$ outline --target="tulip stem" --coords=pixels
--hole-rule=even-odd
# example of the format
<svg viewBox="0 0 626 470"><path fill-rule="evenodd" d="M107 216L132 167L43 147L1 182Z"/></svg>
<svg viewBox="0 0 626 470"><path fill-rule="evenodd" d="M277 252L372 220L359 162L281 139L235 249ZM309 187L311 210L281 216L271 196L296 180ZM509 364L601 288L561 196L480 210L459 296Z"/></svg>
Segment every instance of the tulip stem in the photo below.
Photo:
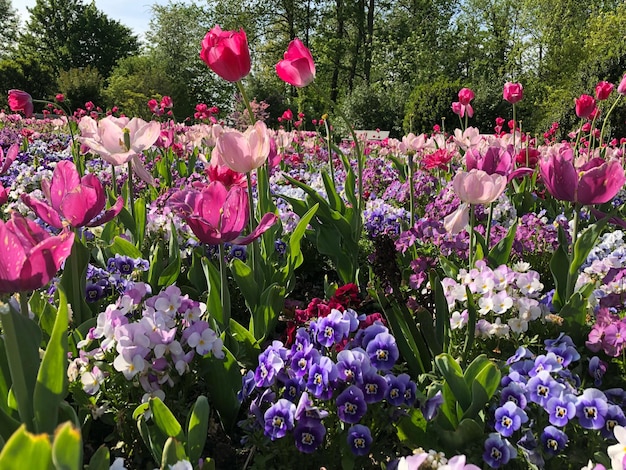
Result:
<svg viewBox="0 0 626 470"><path fill-rule="evenodd" d="M22 315L27 318L29 318L29 310L30 312L28 300L29 297L26 292L20 292L19 295L20 310Z"/></svg>
<svg viewBox="0 0 626 470"><path fill-rule="evenodd" d="M413 228L415 224L415 218L414 187L413 180L414 176L413 163L413 152L409 151L407 154L408 164L408 180L409 192L410 214L410 227Z"/></svg>
<svg viewBox="0 0 626 470"><path fill-rule="evenodd" d="M515 157L516 151L516 108L515 103L512 104L513 124L513 130L512 128L513 136L513 157Z"/></svg>
<svg viewBox="0 0 626 470"><path fill-rule="evenodd" d="M242 83L241 80L236 82L236 85L241 95L244 102L244 104L248 112L251 126L252 125L254 125L256 121L254 114L253 114L249 100Z"/></svg>
<svg viewBox="0 0 626 470"><path fill-rule="evenodd" d="M473 204L470 204L470 221L469 244L469 252L468 256L469 264L469 269L471 270L474 264L474 256L475 248L474 250L475 240L474 230L475 224L475 208Z"/></svg>
<svg viewBox="0 0 626 470"><path fill-rule="evenodd" d="M218 250L220 273L220 291L222 310L222 319L223 327L225 330L229 328L230 314L230 297L228 287L228 278L226 270L224 243L220 243Z"/></svg>
<svg viewBox="0 0 626 470"><path fill-rule="evenodd" d="M617 104L620 100L622 95L618 93L618 95L612 106L604 118L601 130L599 141L599 146L601 147L603 143L603 140L605 128L608 118Z"/></svg>
<svg viewBox="0 0 626 470"><path fill-rule="evenodd" d="M117 186L116 175L115 167L112 163L111 168L111 170L112 178L111 178L113 193L116 196L118 196Z"/></svg>
<svg viewBox="0 0 626 470"><path fill-rule="evenodd" d="M326 131L328 151L329 166L331 179L334 185L335 180L334 175L334 168L332 156L331 138L330 129L328 123L328 119L324 119L324 123Z"/></svg>
<svg viewBox="0 0 626 470"><path fill-rule="evenodd" d="M574 260L574 248L578 237L579 215L580 204L574 202L573 206L574 212L573 216L572 229L572 250L569 254L569 265L566 288L566 292L565 299L563 299L563 303L567 302L573 293L577 273L571 272L571 267Z"/></svg>
<svg viewBox="0 0 626 470"><path fill-rule="evenodd" d="M128 203L129 207L128 208L130 213L134 221L134 188L132 174L133 174L132 169L132 161L128 161Z"/></svg>

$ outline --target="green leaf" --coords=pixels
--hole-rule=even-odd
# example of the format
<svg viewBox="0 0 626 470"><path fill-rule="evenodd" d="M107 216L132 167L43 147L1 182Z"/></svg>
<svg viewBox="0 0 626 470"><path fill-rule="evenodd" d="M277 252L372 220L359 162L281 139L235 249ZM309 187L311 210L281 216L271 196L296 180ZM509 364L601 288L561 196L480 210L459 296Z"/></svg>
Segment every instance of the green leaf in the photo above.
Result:
<svg viewBox="0 0 626 470"><path fill-rule="evenodd" d="M440 439L447 453L451 455L458 452L461 449L465 449L472 443L484 438L483 426L471 419L464 419L459 424L459 425L455 431L440 430L439 435Z"/></svg>
<svg viewBox="0 0 626 470"><path fill-rule="evenodd" d="M170 262L160 274L158 280L158 286L169 286L175 283L179 276L181 271L181 263L180 252L176 252L176 255L173 261Z"/></svg>
<svg viewBox="0 0 626 470"><path fill-rule="evenodd" d="M508 261L513 244L516 232L518 222L516 221L509 229L506 236L502 239L489 251L488 257L489 264L494 268L507 263Z"/></svg>
<svg viewBox="0 0 626 470"><path fill-rule="evenodd" d="M178 462L182 460L188 460L185 450L184 445L179 441L173 437L169 437L166 441L163 450L161 462L161 469L166 469L174 465Z"/></svg>
<svg viewBox="0 0 626 470"><path fill-rule="evenodd" d="M586 228L575 242L573 252L573 258L569 270L570 275L576 276L577 275L581 265L585 262L590 252L595 245L606 224L610 217L606 217Z"/></svg>
<svg viewBox="0 0 626 470"><path fill-rule="evenodd" d="M566 293L568 276L569 264L570 260L567 251L567 246L568 246L564 232L561 226L558 226L558 232L559 246L553 253L550 263L550 269L552 273L555 284L555 292L553 298L553 305L558 311L566 301Z"/></svg>
<svg viewBox="0 0 626 470"><path fill-rule="evenodd" d="M321 173L327 196L330 207L334 210L341 212L345 209L345 205L343 201L337 192L334 181L332 181L326 170L322 170Z"/></svg>
<svg viewBox="0 0 626 470"><path fill-rule="evenodd" d="M423 445L428 438L427 427L427 422L419 408L408 408L406 416L402 416L395 425L398 437L401 442L408 447L412 448L416 448Z"/></svg>
<svg viewBox="0 0 626 470"><path fill-rule="evenodd" d="M145 199L140 197L134 203L134 215L136 226L136 234L135 241L137 248L141 250L143 243L145 235L147 216L146 202Z"/></svg>
<svg viewBox="0 0 626 470"><path fill-rule="evenodd" d="M468 311L468 322L466 326L466 337L463 349L462 355L462 359L463 363L465 363L474 343L475 333L475 327L477 320L477 310L473 295L471 291L467 285L466 288L466 292Z"/></svg>
<svg viewBox="0 0 626 470"><path fill-rule="evenodd" d="M240 368L235 358L227 348L224 348L225 358L221 359L216 358L212 355L201 358L202 372L205 376L212 378L207 383L213 406L219 415L223 426L227 432L234 429L237 421L240 404L236 394L241 390L242 384L242 378Z"/></svg>
<svg viewBox="0 0 626 470"><path fill-rule="evenodd" d="M252 366L257 359L260 352L260 346L258 341L249 330L235 320L231 318L229 323L230 329L230 336L226 338L228 340L230 337L230 341L227 345L228 349L231 350L239 362Z"/></svg>
<svg viewBox="0 0 626 470"><path fill-rule="evenodd" d="M80 428L74 428L70 422L66 422L58 427L55 432L52 448L52 459L55 466L56 470L81 470L83 462L82 447L82 441Z"/></svg>
<svg viewBox="0 0 626 470"><path fill-rule="evenodd" d="M208 401L205 396L199 396L196 401L191 411L187 428L187 453L190 462L196 462L201 458L204 447L206 443L210 410Z"/></svg>
<svg viewBox="0 0 626 470"><path fill-rule="evenodd" d="M467 409L471 402L471 393L464 379L463 373L459 365L450 354L444 353L435 357L435 363L440 371L462 409Z"/></svg>
<svg viewBox="0 0 626 470"><path fill-rule="evenodd" d="M36 435L28 432L23 424L11 437L5 444L0 453L0 468L4 470L54 470L52 458L52 447L49 438L47 434L40 434Z"/></svg>
<svg viewBox="0 0 626 470"><path fill-rule="evenodd" d="M163 448L167 439L167 436L160 432L158 428L154 426L150 427L146 424L145 420L142 415L137 422L138 430L145 444L150 450L155 461L160 462L163 454Z"/></svg>
<svg viewBox="0 0 626 470"><path fill-rule="evenodd" d="M9 302L9 312L0 315L4 336L6 355L11 375L13 397L16 402L21 421L34 431L33 394L37 380L37 373L40 364L39 347L41 340L41 332L37 324L14 309Z"/></svg>
<svg viewBox="0 0 626 470"><path fill-rule="evenodd" d="M242 294L250 312L254 312L260 302L258 286L254 278L254 274L252 268L239 259L235 258L230 265L232 275Z"/></svg>
<svg viewBox="0 0 626 470"><path fill-rule="evenodd" d="M435 338L438 345L439 346L437 354L442 352L443 349L447 349L448 337L448 333L450 322L450 317L448 305L440 279L435 270L431 270L429 275L431 288L433 292L435 303Z"/></svg>
<svg viewBox="0 0 626 470"><path fill-rule="evenodd" d="M109 450L106 446L102 445L98 449L93 455L90 460L87 470L109 470L110 466L110 454Z"/></svg>
<svg viewBox="0 0 626 470"><path fill-rule="evenodd" d="M65 268L62 275L60 284L65 291L72 308L74 324L78 325L92 317L91 311L85 299L86 277L86 273L90 259L91 253L80 240L79 237L75 237L71 253L66 261Z"/></svg>
<svg viewBox="0 0 626 470"><path fill-rule="evenodd" d="M256 339L260 340L273 331L284 304L285 292L283 287L277 284L272 284L263 292L258 305L252 314L250 322L250 330Z"/></svg>
<svg viewBox="0 0 626 470"><path fill-rule="evenodd" d="M444 272L446 276L456 280L459 272L459 267L454 263L450 260L444 257L439 257L439 263Z"/></svg>
<svg viewBox="0 0 626 470"><path fill-rule="evenodd" d="M185 437L181 426L173 414L160 398L154 397L149 400L150 409L155 423L161 432L167 436L175 438L180 441L184 441Z"/></svg>
<svg viewBox="0 0 626 470"><path fill-rule="evenodd" d="M122 256L128 256L135 259L143 257L138 248L131 242L119 236L113 238L113 243L109 247L110 252L114 255L118 254Z"/></svg>
<svg viewBox="0 0 626 470"><path fill-rule="evenodd" d="M135 220L126 207L123 207L118 215L119 219L125 227L129 230L132 235L136 238L136 227ZM127 193L127 184L124 184L124 188ZM124 198L127 200L129 198Z"/></svg>
<svg viewBox="0 0 626 470"><path fill-rule="evenodd" d="M226 328L227 325L224 324L224 318L220 292L221 280L220 273L213 263L208 258L203 257L201 261L202 266L205 276L208 288L207 303L207 310L213 319L218 323L221 328Z"/></svg>
<svg viewBox="0 0 626 470"><path fill-rule="evenodd" d="M59 306L52 335L44 353L38 374L33 396L34 400L35 428L39 432L53 433L57 425L59 405L67 393L67 363L68 341L67 335L68 323L68 313L66 297L63 289L58 288Z"/></svg>
<svg viewBox="0 0 626 470"><path fill-rule="evenodd" d="M10 416L6 410L0 408L0 436L4 441L8 440L13 433L18 429L21 423Z"/></svg>

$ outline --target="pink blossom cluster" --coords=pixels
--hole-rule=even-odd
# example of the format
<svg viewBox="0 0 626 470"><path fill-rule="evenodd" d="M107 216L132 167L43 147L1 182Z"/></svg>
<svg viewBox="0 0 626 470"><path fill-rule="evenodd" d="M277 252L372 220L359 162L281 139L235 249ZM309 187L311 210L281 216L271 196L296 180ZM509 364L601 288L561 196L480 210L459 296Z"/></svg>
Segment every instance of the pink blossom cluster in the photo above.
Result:
<svg viewBox="0 0 626 470"><path fill-rule="evenodd" d="M529 269L528 263L517 263L513 269L505 265L492 269L482 260L478 260L475 268L468 270L460 270L457 279L445 278L442 281L451 316L450 320L452 329L460 329L466 327L468 322L467 297L467 287L473 296L479 318L476 325L476 336L484 338L495 337L509 337L510 333L521 334L527 331L530 322L540 319L544 316L544 306L538 302L544 287L540 280L539 273Z"/></svg>
<svg viewBox="0 0 626 470"><path fill-rule="evenodd" d="M155 394L165 398L164 386L173 387L179 378L191 370L190 364L196 355L203 356L210 354L218 358L224 358L223 343L206 321L206 305L183 295L176 285L169 286L156 295L143 299L151 292L148 284L138 283L98 316L96 326L91 328L85 340L78 343L79 357L74 360L68 370L70 381L81 381L83 390L89 395L97 395L107 378L120 373L135 386L141 386L145 393L144 401Z"/></svg>
<svg viewBox="0 0 626 470"><path fill-rule="evenodd" d="M596 314L596 321L591 330L585 343L588 349L594 352L602 350L609 356L614 357L619 357L624 349L624 343L626 340L626 319L620 318L618 314L613 313L607 308L600 308Z"/></svg>

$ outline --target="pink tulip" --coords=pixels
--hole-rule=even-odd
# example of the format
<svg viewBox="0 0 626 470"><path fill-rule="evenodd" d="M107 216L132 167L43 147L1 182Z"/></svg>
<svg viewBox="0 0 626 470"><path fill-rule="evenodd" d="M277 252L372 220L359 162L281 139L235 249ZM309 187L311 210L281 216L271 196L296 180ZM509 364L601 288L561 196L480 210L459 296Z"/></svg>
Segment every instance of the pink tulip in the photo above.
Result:
<svg viewBox="0 0 626 470"><path fill-rule="evenodd" d="M226 130L219 135L217 139L215 150L221 162L233 170L240 173L247 173L261 166L267 159L270 152L270 144L271 138L265 124L261 121L257 121L254 125L249 127L244 133L234 130Z"/></svg>
<svg viewBox="0 0 626 470"><path fill-rule="evenodd" d="M8 293L30 291L46 285L58 271L71 252L74 239L74 233L65 229L58 235L52 236L37 224L31 220L25 218L16 212L11 212L11 218L8 222L0 221L0 250L0 293Z"/></svg>
<svg viewBox="0 0 626 470"><path fill-rule="evenodd" d="M15 144L11 145L5 154L2 147L0 147L0 175L4 174L9 168L13 162L16 158L19 151L19 146L16 142Z"/></svg>
<svg viewBox="0 0 626 470"><path fill-rule="evenodd" d="M463 105L466 106L474 99L475 95L473 91L471 89L467 88L462 88L458 93L459 102Z"/></svg>
<svg viewBox="0 0 626 470"><path fill-rule="evenodd" d="M601 101L608 99L613 90L614 86L613 84L606 81L601 81L596 85L595 90L596 98Z"/></svg>
<svg viewBox="0 0 626 470"><path fill-rule="evenodd" d="M575 100L575 107L577 116L582 119L590 118L593 114L596 108L595 101L593 97L589 95L584 94Z"/></svg>
<svg viewBox="0 0 626 470"><path fill-rule="evenodd" d="M464 105L460 102L453 102L452 105L452 111L456 114L463 118L467 112L468 117L473 117L474 112L472 107L471 104Z"/></svg>
<svg viewBox="0 0 626 470"><path fill-rule="evenodd" d="M95 175L88 174L80 178L75 166L71 161L62 161L57 164L50 182L44 179L41 184L46 201L41 201L25 193L21 195L22 201L28 206L45 222L51 226L59 229L64 227L63 218L71 227L95 226L102 225L109 221L119 213L123 207L123 198L119 196L113 207L103 212L106 205L106 194L101 183Z"/></svg>
<svg viewBox="0 0 626 470"><path fill-rule="evenodd" d="M280 79L296 87L305 87L314 80L316 71L312 55L309 49L297 38L290 42L284 55L284 59L280 61L276 64L276 72Z"/></svg>
<svg viewBox="0 0 626 470"><path fill-rule="evenodd" d="M617 88L617 92L622 95L626 95L626 75L625 73L620 83Z"/></svg>
<svg viewBox="0 0 626 470"><path fill-rule="evenodd" d="M201 47L200 57L217 75L226 80L232 82L236 82L247 76L251 68L251 62L246 34L242 28L240 31L222 31L219 25L216 25L206 34L202 42Z"/></svg>
<svg viewBox="0 0 626 470"><path fill-rule="evenodd" d="M452 182L453 188L461 201L470 204L486 204L496 201L505 189L507 182L507 177L497 174L490 175L482 170L473 169L468 172L461 172L457 173Z"/></svg>
<svg viewBox="0 0 626 470"><path fill-rule="evenodd" d="M540 173L548 191L555 199L585 204L600 204L610 201L624 185L626 179L621 163L617 160L606 161L597 157L592 159L578 168L574 166L573 149L563 147L560 151L551 153L547 158L541 159L539 163Z"/></svg>
<svg viewBox="0 0 626 470"><path fill-rule="evenodd" d="M248 244L260 236L276 222L277 216L272 213L265 214L253 232L245 236L240 236L247 224L249 217L249 208L247 191L239 186L232 186L229 190L220 182L215 181L207 185L197 184L191 189L176 192L171 197L168 204L175 210L179 212L199 240L204 243L211 244L230 243L240 245Z"/></svg>
<svg viewBox="0 0 626 470"><path fill-rule="evenodd" d="M520 83L506 82L503 89L503 98L511 104L515 104L523 99L523 87Z"/></svg>
<svg viewBox="0 0 626 470"><path fill-rule="evenodd" d="M8 91L8 102L9 106L12 111L22 111L26 117L31 117L33 114L34 107L31 95L23 91L14 89Z"/></svg>
<svg viewBox="0 0 626 470"><path fill-rule="evenodd" d="M467 170L478 169L490 174L499 174L507 177L513 170L513 158L509 150L498 146L489 146L486 150L477 148L469 149L465 155Z"/></svg>

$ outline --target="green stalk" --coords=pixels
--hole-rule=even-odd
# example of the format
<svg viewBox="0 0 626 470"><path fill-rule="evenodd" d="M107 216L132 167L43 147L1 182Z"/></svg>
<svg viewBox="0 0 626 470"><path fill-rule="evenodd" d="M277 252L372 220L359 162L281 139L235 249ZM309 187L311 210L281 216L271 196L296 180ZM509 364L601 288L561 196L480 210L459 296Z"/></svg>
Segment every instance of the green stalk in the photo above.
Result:
<svg viewBox="0 0 626 470"><path fill-rule="evenodd" d="M255 124L256 120L251 108L249 100L244 87L241 81L237 81L236 84L237 87L242 96L244 103L249 114L250 122L253 126Z"/></svg>
<svg viewBox="0 0 626 470"><path fill-rule="evenodd" d="M515 103L512 104L513 112L513 146L514 156L516 152L516 108Z"/></svg>
<svg viewBox="0 0 626 470"><path fill-rule="evenodd" d="M605 128L608 118L617 104L620 100L622 95L618 93L618 95L612 106L604 118L599 141L599 146L601 147L603 143L603 140Z"/></svg>
<svg viewBox="0 0 626 470"><path fill-rule="evenodd" d="M574 256L574 247L576 243L578 235L579 223L579 214L580 204L574 202L573 206L574 210L572 236L572 250L569 256L570 267L568 270L567 282L566 287L566 295L563 301L565 303L569 300L574 291L574 286L576 278L576 273L571 272L571 267L573 262Z"/></svg>
<svg viewBox="0 0 626 470"><path fill-rule="evenodd" d="M133 176L132 167L132 160L128 162L128 195L129 207L129 211L134 221L134 188L132 174Z"/></svg>
<svg viewBox="0 0 626 470"><path fill-rule="evenodd" d="M21 314L27 318L31 318L29 316L29 308L28 297L25 292L20 292L19 295L20 310Z"/></svg>
<svg viewBox="0 0 626 470"><path fill-rule="evenodd" d="M335 180L334 175L334 168L332 158L331 137L330 133L330 129L328 125L327 119L324 119L324 123L326 131L328 151L329 165L331 179L334 183Z"/></svg>
<svg viewBox="0 0 626 470"><path fill-rule="evenodd" d="M111 166L112 172L112 186L113 192L115 196L118 196L117 184L116 180L116 176L115 165L112 164Z"/></svg>
<svg viewBox="0 0 626 470"><path fill-rule="evenodd" d="M80 286L81 275L78 264L78 251L77 247L72 247L72 251L69 257L71 269L75 277L76 282L72 282L72 301L71 303L74 317L73 321L75 325L81 325L85 319L81 317L82 295ZM75 235L75 244L80 243L78 229L74 229Z"/></svg>
<svg viewBox="0 0 626 470"><path fill-rule="evenodd" d="M222 309L222 320L225 329L228 329L231 313L230 297L228 287L228 280L226 263L225 261L224 244L220 242L218 251L220 272L220 294Z"/></svg>
<svg viewBox="0 0 626 470"><path fill-rule="evenodd" d="M470 238L469 243L469 252L468 256L469 264L469 269L471 270L474 264L475 240L474 230L475 224L475 212L474 205L470 203L470 232L469 234Z"/></svg>
<svg viewBox="0 0 626 470"><path fill-rule="evenodd" d="M488 252L490 249L490 234L492 223L493 214L494 208L494 202L490 202L489 209L488 218L486 232L486 248Z"/></svg>
<svg viewBox="0 0 626 470"><path fill-rule="evenodd" d="M414 189L413 178L414 174L413 167L413 152L409 151L407 156L408 160L408 178L409 190L410 212L410 227L413 228L415 224L415 218Z"/></svg>

